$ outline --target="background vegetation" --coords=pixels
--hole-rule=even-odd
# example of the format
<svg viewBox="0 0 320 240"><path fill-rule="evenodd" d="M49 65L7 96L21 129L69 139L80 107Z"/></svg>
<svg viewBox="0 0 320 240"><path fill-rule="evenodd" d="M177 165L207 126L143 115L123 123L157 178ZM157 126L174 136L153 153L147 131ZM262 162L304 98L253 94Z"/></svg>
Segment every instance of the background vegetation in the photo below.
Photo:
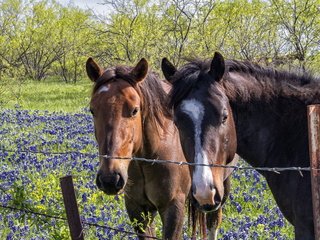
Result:
<svg viewBox="0 0 320 240"><path fill-rule="evenodd" d="M0 190L0 203L54 215L64 215L58 179L67 174L74 174L81 216L85 221L132 231L124 207L122 196L111 197L97 191L94 182L97 165L97 146L94 138L92 118L88 111L91 84L85 75L84 64L88 56L94 56L102 65L133 64L143 57L147 58L154 70L159 71L161 57L167 57L177 65L181 65L186 57L212 57L216 49L228 58L249 60L270 66L303 71L308 70L317 72L320 66L320 0L287 1L273 0L215 0L170 0L166 1L144 0L103 0L111 8L107 16L100 16L89 10L83 10L71 5L66 8L53 0L0 0ZM218 236L223 239L293 239L293 228L282 216L263 178L255 171L234 171L231 197L224 207L224 220ZM69 239L67 222L0 209L0 239ZM89 239L122 239L127 237L112 231L86 226L84 235ZM74 150L75 154L48 155L34 154L27 151L65 152ZM184 239L190 239L190 234L184 226ZM161 227L158 220L156 236L160 237Z"/></svg>
<svg viewBox="0 0 320 240"><path fill-rule="evenodd" d="M107 16L99 16L88 10L83 10L71 5L66 8L53 0L0 0L0 83L5 78L13 78L20 81L27 79L45 81L53 76L58 76L59 80L66 82L77 82L84 73L84 62L88 56L96 57L102 65L136 63L142 56L149 60L155 70L159 69L159 63L162 57L167 57L179 66L183 61L183 57L211 57L216 50L222 52L227 58L242 59L258 62L267 65L279 67L317 70L320 66L320 0L287 1L273 0L204 0L171 0L165 1L143 0L101 0L111 8Z"/></svg>

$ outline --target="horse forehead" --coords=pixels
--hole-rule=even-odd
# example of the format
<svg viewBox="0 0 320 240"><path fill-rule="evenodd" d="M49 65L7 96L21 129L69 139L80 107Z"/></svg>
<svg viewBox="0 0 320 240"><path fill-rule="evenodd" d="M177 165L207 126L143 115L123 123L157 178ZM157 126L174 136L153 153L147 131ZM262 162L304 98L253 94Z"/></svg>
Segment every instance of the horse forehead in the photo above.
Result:
<svg viewBox="0 0 320 240"><path fill-rule="evenodd" d="M188 115L192 120L197 122L201 122L203 118L205 110L204 106L199 100L193 99L189 99L187 100L183 100L180 107L181 111Z"/></svg>
<svg viewBox="0 0 320 240"><path fill-rule="evenodd" d="M104 103L104 105L107 105L107 103L112 104L120 104L126 102L135 105L139 100L139 95L137 91L130 84L123 81L118 81L120 82L114 82L105 84L98 88L92 99L92 104L99 104Z"/></svg>
<svg viewBox="0 0 320 240"><path fill-rule="evenodd" d="M115 79L114 81L108 82L102 85L96 90L96 94L100 95L98 94L109 93L106 95L115 95L124 94L122 95L129 94L135 94L136 91L135 90L133 86L126 81L121 79Z"/></svg>

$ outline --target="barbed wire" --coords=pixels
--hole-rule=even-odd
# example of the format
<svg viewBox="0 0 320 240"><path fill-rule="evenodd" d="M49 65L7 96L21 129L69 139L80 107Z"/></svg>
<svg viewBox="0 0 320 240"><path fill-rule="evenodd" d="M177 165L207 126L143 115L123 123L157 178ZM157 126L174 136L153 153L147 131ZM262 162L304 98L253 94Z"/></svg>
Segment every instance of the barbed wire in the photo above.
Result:
<svg viewBox="0 0 320 240"><path fill-rule="evenodd" d="M146 237L150 239L156 239L160 240L161 238L150 236L143 234L115 228L109 226L105 226L83 220L81 220L82 224L85 225L92 227L101 228L111 230L117 233L123 233L127 235L135 235L139 237ZM0 208L8 209L14 211L18 211L23 212L27 214L31 214L52 219L67 221L67 218L66 218L59 216L55 216L44 213L37 212L26 209L19 208L11 206L7 206L0 204ZM90 156L94 155L98 156L98 154L83 153L75 151L59 152L38 151L26 150L19 150L18 152L20 153L33 154L54 155L64 155L77 154ZM16 153L18 151L1 148L0 147L0 151L5 152Z"/></svg>
<svg viewBox="0 0 320 240"><path fill-rule="evenodd" d="M0 208L9 209L9 210L23 212L27 214L33 214L39 216L45 217L58 220L62 220L67 221L67 219L63 217L50 215L45 213L36 212L26 209L24 209L16 207L0 204Z"/></svg>
<svg viewBox="0 0 320 240"><path fill-rule="evenodd" d="M112 159L140 161L149 163L154 164L173 164L183 166L181 165L193 166L197 166L215 168L219 167L221 168L239 170L251 170L262 171L273 172L279 174L284 171L297 171L302 176L303 176L302 172L305 171L309 172L312 171L320 171L320 169L316 168L306 167L263 167L241 166L232 165L210 164L196 163L177 161L172 160L152 159L145 158L139 157L122 157L118 156L100 155L96 153L84 153L75 151L57 152L40 151L26 150L19 150L20 153L30 153L34 154L53 155L65 155L76 154L93 157L92 156L102 157L108 159ZM0 151L16 153L18 151L3 149L5 148L0 148Z"/></svg>
<svg viewBox="0 0 320 240"><path fill-rule="evenodd" d="M0 208L8 209L12 211L16 211L21 212L28 214L32 214L37 216L46 217L52 219L54 219L64 221L68 221L67 218L55 215L56 216L44 213L38 212L11 206L0 204ZM81 220L82 224L87 226L101 228L111 230L117 233L123 233L127 235L133 235L150 238L153 239L158 239L160 240L160 238L155 237L129 231L111 227L109 226L105 226L94 223L89 222L84 220Z"/></svg>
<svg viewBox="0 0 320 240"><path fill-rule="evenodd" d="M107 159L117 159L127 161L131 160L144 162L152 164L173 164L181 166L195 166L208 167L212 168L219 167L228 169L241 170L250 170L265 171L274 172L278 174L283 171L295 171L299 172L301 176L303 176L302 171L312 171L310 170L320 171L320 169L308 167L261 167L239 166L228 165L214 164L210 164L194 163L170 160L155 159L151 159L138 157L122 157L116 156L102 155L95 153L85 153L77 151L55 152L44 151L24 150L11 150L0 147L0 151L4 152L19 153L33 154L54 155L65 155L76 154L93 157L94 156L101 157ZM147 237L151 239L161 239L156 237L150 236L125 230L97 224L82 220L82 224L87 226L92 227L107 229L113 231L117 233L123 233L127 235L133 235ZM18 211L23 212L27 214L32 214L53 219L67 221L67 218L52 215L19 208L11 206L7 206L0 204L0 208L4 208L9 209L13 211Z"/></svg>
<svg viewBox="0 0 320 240"><path fill-rule="evenodd" d="M302 176L302 171L309 171L313 170L320 171L320 169L308 167L260 167L240 166L230 165L212 164L194 163L178 161L168 160L153 159L149 159L137 157L122 157L114 156L102 155L98 155L100 156L109 159L130 160L147 162L153 164L157 163L158 164L167 163L179 165L196 166L215 168L219 167L220 168L239 170L250 170L265 171L274 172L278 174L282 174L279 172L286 171L298 171Z"/></svg>

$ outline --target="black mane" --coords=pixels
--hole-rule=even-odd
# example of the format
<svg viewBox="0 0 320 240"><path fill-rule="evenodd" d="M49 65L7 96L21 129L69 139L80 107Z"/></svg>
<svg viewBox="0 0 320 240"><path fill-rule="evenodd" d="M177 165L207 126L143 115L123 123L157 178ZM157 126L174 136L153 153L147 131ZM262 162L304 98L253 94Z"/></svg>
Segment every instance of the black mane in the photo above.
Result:
<svg viewBox="0 0 320 240"><path fill-rule="evenodd" d="M192 60L194 61L190 61L179 69L175 74L171 82L173 86L169 94L170 98L169 105L170 108L174 108L191 90L194 86L198 84L199 80L199 76L201 72L206 72L209 70L210 62L206 60L205 61L197 60Z"/></svg>
<svg viewBox="0 0 320 240"><path fill-rule="evenodd" d="M232 60L228 60L225 62L226 68L222 83L226 91L226 95L232 100L243 101L245 102L254 99L272 99L276 97L282 97L289 98L294 97L306 103L307 104L320 102L320 79L314 77L307 72L301 73L277 70L272 68L263 67L257 64L247 62ZM192 60L180 68L178 72L174 76L173 81L173 87L170 94L170 98L169 107L173 107L181 101L190 91L195 85L200 84L199 79L199 75L208 71L210 67L210 60ZM239 77L234 77L235 74Z"/></svg>

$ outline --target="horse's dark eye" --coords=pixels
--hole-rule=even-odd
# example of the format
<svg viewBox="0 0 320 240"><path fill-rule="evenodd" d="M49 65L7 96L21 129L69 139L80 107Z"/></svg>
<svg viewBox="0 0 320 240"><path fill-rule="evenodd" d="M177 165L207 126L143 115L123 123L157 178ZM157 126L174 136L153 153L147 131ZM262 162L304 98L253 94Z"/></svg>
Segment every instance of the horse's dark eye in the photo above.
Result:
<svg viewBox="0 0 320 240"><path fill-rule="evenodd" d="M228 114L227 110L224 110L222 114L222 121L223 125L227 120L228 118Z"/></svg>
<svg viewBox="0 0 320 240"><path fill-rule="evenodd" d="M94 116L94 113L92 109L90 109L90 113Z"/></svg>
<svg viewBox="0 0 320 240"><path fill-rule="evenodd" d="M223 115L222 122L223 123L225 123L227 121L228 115Z"/></svg>
<svg viewBox="0 0 320 240"><path fill-rule="evenodd" d="M138 113L139 109L140 108L136 107L131 111L131 117L137 116L135 115Z"/></svg>

